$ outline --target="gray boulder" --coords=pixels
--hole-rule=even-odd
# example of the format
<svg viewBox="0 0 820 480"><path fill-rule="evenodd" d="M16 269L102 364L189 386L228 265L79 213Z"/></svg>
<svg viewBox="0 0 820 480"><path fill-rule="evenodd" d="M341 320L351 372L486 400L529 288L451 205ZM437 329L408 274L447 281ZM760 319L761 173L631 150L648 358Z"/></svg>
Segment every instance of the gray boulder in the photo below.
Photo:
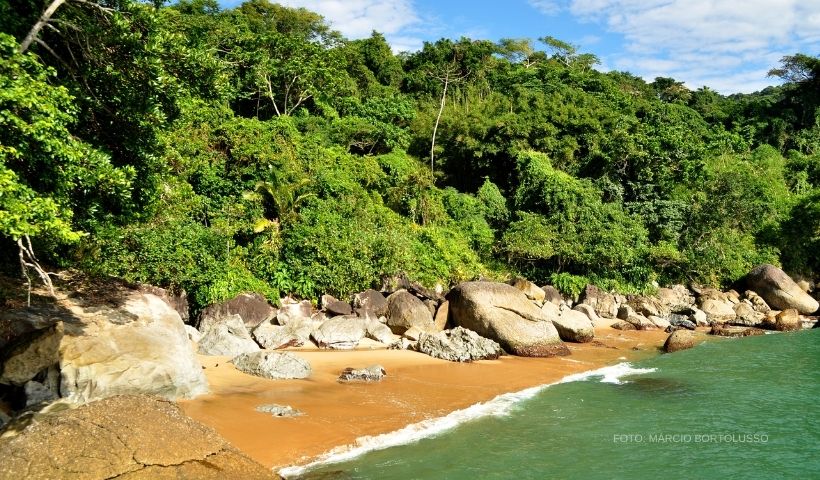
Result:
<svg viewBox="0 0 820 480"><path fill-rule="evenodd" d="M533 304L521 291L507 284L491 282L465 282L452 289L446 296L450 303L450 315L454 323L475 332L479 335L497 341L507 352L521 356L544 357L558 355L569 355L569 350L561 341L557 331L544 312Z"/></svg>
<svg viewBox="0 0 820 480"><path fill-rule="evenodd" d="M321 300L322 307L330 316L345 315L349 315L353 314L353 309L349 303L341 301L329 295L322 295Z"/></svg>
<svg viewBox="0 0 820 480"><path fill-rule="evenodd" d="M590 342L594 336L594 328L592 322L584 313L573 310L564 310L558 318L553 318L552 322L557 330L561 339L567 341L582 343Z"/></svg>
<svg viewBox="0 0 820 480"><path fill-rule="evenodd" d="M311 373L311 368L309 363L302 358L292 353L286 352L273 352L257 351L259 352L245 353L234 357L231 361L238 370L248 374L264 378L273 379L301 379L309 377Z"/></svg>
<svg viewBox="0 0 820 480"><path fill-rule="evenodd" d="M276 315L276 320L279 325L287 325L296 322L302 322L311 318L312 312L312 306L309 300L298 301L289 297L286 297L281 300L281 306Z"/></svg>
<svg viewBox="0 0 820 480"><path fill-rule="evenodd" d="M380 365L374 365L361 369L347 368L342 372L338 378L338 382L376 382L381 381L386 374L386 370Z"/></svg>
<svg viewBox="0 0 820 480"><path fill-rule="evenodd" d="M358 315L363 317L367 316L378 317L386 316L388 306L387 299L379 292L373 289L369 289L354 296L354 306Z"/></svg>
<svg viewBox="0 0 820 480"><path fill-rule="evenodd" d="M495 359L504 353L498 343L483 337L472 331L461 327L456 328L432 334L428 333L422 333L417 346L418 351L433 357L455 362L469 362L474 360Z"/></svg>
<svg viewBox="0 0 820 480"><path fill-rule="evenodd" d="M619 320L611 324L611 328L618 330L624 331L631 330L636 330L636 326L631 323L627 322L623 320Z"/></svg>
<svg viewBox="0 0 820 480"><path fill-rule="evenodd" d="M392 330L384 324L375 319L369 318L365 320L366 322L366 337L388 345L394 343L397 338L392 332Z"/></svg>
<svg viewBox="0 0 820 480"><path fill-rule="evenodd" d="M735 320L736 316L733 304L727 300L723 300L707 298L701 302L700 308L706 315L708 322L721 323L729 323Z"/></svg>
<svg viewBox="0 0 820 480"><path fill-rule="evenodd" d="M765 318L764 314L756 312L750 301L746 300L734 305L734 309L736 316L736 318L728 323L735 325L748 326L758 326L762 324Z"/></svg>
<svg viewBox="0 0 820 480"><path fill-rule="evenodd" d="M356 347L361 339L365 337L366 333L366 327L365 320L354 315L348 315L346 316L337 316L327 320L312 332L311 336L320 348L341 349L352 349Z"/></svg>
<svg viewBox="0 0 820 480"><path fill-rule="evenodd" d="M0 352L0 384L22 386L50 367L59 363L59 350L64 334L64 329L62 321L54 325L27 333L17 338Z"/></svg>
<svg viewBox="0 0 820 480"><path fill-rule="evenodd" d="M671 326L671 322L665 318L660 317L656 316L649 316L647 319L660 329L665 330Z"/></svg>
<svg viewBox="0 0 820 480"><path fill-rule="evenodd" d="M656 328L656 325L646 317L639 314L635 313L629 315L623 320L630 324L634 325L637 330L644 330Z"/></svg>
<svg viewBox="0 0 820 480"><path fill-rule="evenodd" d="M248 329L252 329L263 321L271 318L275 315L276 311L270 304L264 296L256 293L242 293L230 300L221 303L208 306L200 314L198 327L201 332L206 332L214 325L233 315L239 315Z"/></svg>
<svg viewBox="0 0 820 480"><path fill-rule="evenodd" d="M206 331L198 343L198 352L203 355L216 355L233 357L242 353L258 351L260 348L252 338L245 325L242 319L239 315L233 315L226 318Z"/></svg>
<svg viewBox="0 0 820 480"><path fill-rule="evenodd" d="M674 285L670 287L658 289L657 297L659 302L664 305L672 313L678 313L687 309L695 304L695 299L691 292L684 285Z"/></svg>
<svg viewBox="0 0 820 480"><path fill-rule="evenodd" d="M671 313L671 309L659 300L660 299L643 296L637 296L629 299L629 305L633 308L635 312L646 317L655 316L660 317L664 317Z"/></svg>
<svg viewBox="0 0 820 480"><path fill-rule="evenodd" d="M795 309L800 313L806 315L811 315L820 308L820 304L805 291L798 286L784 271L772 265L764 264L753 269L746 277L746 282L749 287L763 298L770 307L780 310Z"/></svg>
<svg viewBox="0 0 820 480"><path fill-rule="evenodd" d="M545 302L552 303L556 305L560 305L563 300L563 298L561 294L554 286L550 285L545 285L540 288L545 292Z"/></svg>
<svg viewBox="0 0 820 480"><path fill-rule="evenodd" d="M696 330L697 324L691 321L687 316L678 314L671 314L667 319L672 327L681 328L689 330Z"/></svg>
<svg viewBox="0 0 820 480"><path fill-rule="evenodd" d="M36 381L29 381L24 385L25 403L26 408L43 403L51 402L59 398L57 392L48 386Z"/></svg>
<svg viewBox="0 0 820 480"><path fill-rule="evenodd" d="M613 319L617 317L618 309L618 302L615 296L599 289L593 285L587 285L579 297L579 303L587 304L594 308L596 313L601 317Z"/></svg>
<svg viewBox="0 0 820 480"><path fill-rule="evenodd" d="M291 417L300 416L304 413L288 405L270 404L266 404L264 405L260 405L255 408L256 411L263 413L267 413L275 417Z"/></svg>
<svg viewBox="0 0 820 480"><path fill-rule="evenodd" d="M417 297L407 291L401 290L390 295L387 300L388 304L387 313L387 324L393 332L400 335L413 326L425 331L435 331L435 324L429 308Z"/></svg>
<svg viewBox="0 0 820 480"><path fill-rule="evenodd" d="M252 332L253 337L261 347L268 349L277 349L302 346L309 341L313 325L312 321L306 320L294 321L285 325L276 325L269 321L265 321L259 324Z"/></svg>

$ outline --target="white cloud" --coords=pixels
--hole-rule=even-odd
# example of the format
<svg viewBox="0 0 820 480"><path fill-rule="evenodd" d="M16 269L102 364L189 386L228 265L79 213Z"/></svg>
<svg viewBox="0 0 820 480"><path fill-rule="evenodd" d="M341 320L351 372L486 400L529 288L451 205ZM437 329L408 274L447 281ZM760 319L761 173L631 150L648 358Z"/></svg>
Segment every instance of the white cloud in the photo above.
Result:
<svg viewBox="0 0 820 480"><path fill-rule="evenodd" d="M608 31L622 35L625 41L623 52L603 59L614 68L629 70L650 80L657 76L670 76L683 81L693 89L706 84L724 93L751 92L772 83L766 76L766 70L775 66L782 56L799 52L817 54L820 49L820 0L567 0L562 4L581 21L600 24Z"/></svg>
<svg viewBox="0 0 820 480"><path fill-rule="evenodd" d="M557 15L563 8L560 1L554 0L527 0L530 5L542 13L549 16Z"/></svg>
<svg viewBox="0 0 820 480"><path fill-rule="evenodd" d="M395 51L415 50L421 47L422 41L419 35L414 35L422 24L421 20L411 0L280 0L276 2L291 7L302 7L320 14L331 24L334 29L339 31L348 38L355 39L369 37L374 30L383 34Z"/></svg>

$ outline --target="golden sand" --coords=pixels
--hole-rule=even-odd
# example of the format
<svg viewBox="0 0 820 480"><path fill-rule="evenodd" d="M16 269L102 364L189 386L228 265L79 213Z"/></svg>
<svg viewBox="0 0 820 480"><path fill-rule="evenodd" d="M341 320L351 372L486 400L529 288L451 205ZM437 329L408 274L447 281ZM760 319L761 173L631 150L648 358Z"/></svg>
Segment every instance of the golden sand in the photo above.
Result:
<svg viewBox="0 0 820 480"><path fill-rule="evenodd" d="M587 344L567 344L573 354L567 357L541 358L503 357L497 360L461 364L435 359L417 352L379 349L346 351L297 350L297 354L310 362L313 372L308 380L268 380L240 373L223 357L200 357L211 388L210 394L180 403L186 414L214 428L235 446L263 465L277 467L303 463L335 447L354 443L358 437L387 433L426 419L443 416L476 403L488 401L500 394L557 381L567 375L656 354L668 334L661 331L620 331L608 328L597 330L595 341ZM362 368L380 363L388 373L381 382L340 384L336 378L347 367ZM270 403L287 405L304 412L302 417L280 418L254 411L257 406Z"/></svg>

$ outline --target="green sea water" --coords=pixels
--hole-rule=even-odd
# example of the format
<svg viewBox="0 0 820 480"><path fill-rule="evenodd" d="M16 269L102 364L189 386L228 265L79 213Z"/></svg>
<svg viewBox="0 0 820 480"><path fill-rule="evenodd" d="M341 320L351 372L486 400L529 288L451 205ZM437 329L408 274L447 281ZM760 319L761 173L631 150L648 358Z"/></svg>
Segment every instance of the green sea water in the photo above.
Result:
<svg viewBox="0 0 820 480"><path fill-rule="evenodd" d="M283 472L307 478L395 479L617 479L693 478L698 479L820 479L820 328L815 330L736 339L716 339L690 350L605 369L595 375L510 396L431 423L371 440L359 449L327 458L332 461L358 455L348 461L318 465L304 471Z"/></svg>

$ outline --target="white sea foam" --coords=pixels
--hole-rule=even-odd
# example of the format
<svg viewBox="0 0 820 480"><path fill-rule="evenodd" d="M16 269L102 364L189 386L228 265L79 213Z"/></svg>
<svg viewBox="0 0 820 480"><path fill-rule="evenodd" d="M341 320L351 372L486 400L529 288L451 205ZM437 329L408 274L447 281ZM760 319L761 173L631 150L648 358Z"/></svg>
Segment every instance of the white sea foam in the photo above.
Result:
<svg viewBox="0 0 820 480"><path fill-rule="evenodd" d="M600 377L602 383L622 384L627 382L621 380L623 377L654 372L655 368L635 368L630 364L626 362L590 371L569 375L556 382L529 388L520 391L501 394L489 401L475 404L442 417L433 418L409 425L401 429L380 435L359 437L353 444L335 448L321 455L309 463L282 468L277 472L284 478L299 476L307 471L323 465L346 462L369 452L411 443L443 433L469 421L483 417L508 415L516 405L535 396L550 386Z"/></svg>

